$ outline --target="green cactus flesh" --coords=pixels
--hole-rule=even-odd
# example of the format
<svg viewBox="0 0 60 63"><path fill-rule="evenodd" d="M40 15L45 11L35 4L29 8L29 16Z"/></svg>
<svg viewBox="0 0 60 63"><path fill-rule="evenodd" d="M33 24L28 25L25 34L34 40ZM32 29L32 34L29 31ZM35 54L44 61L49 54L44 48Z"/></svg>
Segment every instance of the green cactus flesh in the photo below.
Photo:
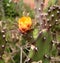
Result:
<svg viewBox="0 0 60 63"><path fill-rule="evenodd" d="M55 5L51 7L50 7L48 11L47 22L48 22L48 26L52 27L51 28L51 31L59 31L60 29L60 6L56 5Z"/></svg>
<svg viewBox="0 0 60 63"><path fill-rule="evenodd" d="M0 34L0 59L1 59L4 52L5 46L6 44L5 37L2 33L1 31Z"/></svg>
<svg viewBox="0 0 60 63"><path fill-rule="evenodd" d="M44 63L49 63L49 58L47 59L43 56L47 55L50 56L51 52L51 40L52 40L51 36L49 32L45 30L46 31L42 31L41 35L39 37L37 41L36 39L36 42L34 46L38 47L37 48L37 51L31 49L29 53L29 59L30 57L33 61L37 61L42 60L43 62Z"/></svg>

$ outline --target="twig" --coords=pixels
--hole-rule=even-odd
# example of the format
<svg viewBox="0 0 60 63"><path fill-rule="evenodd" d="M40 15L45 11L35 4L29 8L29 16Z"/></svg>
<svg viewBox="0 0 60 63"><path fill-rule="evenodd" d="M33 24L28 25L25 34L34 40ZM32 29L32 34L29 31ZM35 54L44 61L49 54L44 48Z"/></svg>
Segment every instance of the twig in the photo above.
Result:
<svg viewBox="0 0 60 63"><path fill-rule="evenodd" d="M20 63L22 63L22 47L20 47L20 52L21 50L20 55Z"/></svg>

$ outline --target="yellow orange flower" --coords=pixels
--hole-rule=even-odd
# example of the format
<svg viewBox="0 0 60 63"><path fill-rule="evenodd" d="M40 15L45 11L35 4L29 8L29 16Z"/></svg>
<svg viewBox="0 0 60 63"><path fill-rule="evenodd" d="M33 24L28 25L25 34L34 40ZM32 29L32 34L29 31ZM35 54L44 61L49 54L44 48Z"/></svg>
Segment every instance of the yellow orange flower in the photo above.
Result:
<svg viewBox="0 0 60 63"><path fill-rule="evenodd" d="M26 16L22 17L18 20L18 25L19 23L18 27L19 25L19 30L23 33L25 33L29 30L31 29L32 21L30 17L24 17Z"/></svg>

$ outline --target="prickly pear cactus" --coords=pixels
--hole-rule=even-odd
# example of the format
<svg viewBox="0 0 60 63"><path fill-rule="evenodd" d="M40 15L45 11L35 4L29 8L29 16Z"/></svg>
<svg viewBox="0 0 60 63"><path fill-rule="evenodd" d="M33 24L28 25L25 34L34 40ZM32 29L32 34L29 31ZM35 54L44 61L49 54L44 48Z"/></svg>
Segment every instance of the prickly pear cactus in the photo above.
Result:
<svg viewBox="0 0 60 63"><path fill-rule="evenodd" d="M4 54L5 47L6 45L5 34L4 35L5 31L3 30L1 31L0 29L0 59L2 59L2 55Z"/></svg>
<svg viewBox="0 0 60 63"><path fill-rule="evenodd" d="M60 33L59 35L60 31L59 33L60 29L60 6L58 5L53 5L55 6L51 6L48 11L47 20L47 24L49 25L47 25L50 30L52 33L53 39L54 41L59 43L60 41L59 36L60 38ZM56 43L56 45L57 45L57 44ZM56 48L56 50L57 50L57 49Z"/></svg>
<svg viewBox="0 0 60 63"><path fill-rule="evenodd" d="M2 15L8 17L8 19L6 19L3 21L1 19L0 23L0 27L1 25L0 30L0 59L4 59L5 63L30 63L34 62L39 63L51 63L49 62L54 63L51 61L56 61L56 60L55 56L56 58L60 53L60 32L59 34L60 28L60 6L56 5L53 4L57 1L55 0L54 2L54 0L49 3L53 2L51 3L54 3L51 5L54 5L48 8L48 12L46 13L45 14L43 7L44 9L44 4L42 0L35 0L36 8L35 6L35 10L34 8L36 14L35 15L35 19L33 19L31 20L32 24L31 27L27 26L29 23L30 22L26 23L28 22L25 23L24 21L25 19L22 19L23 26L21 23L21 26L18 22L17 24L18 19L19 18L22 16L26 16L26 20L26 21L30 19L27 18L28 15L29 17L31 16L32 18L33 14L34 13L30 13L31 12L33 12L29 9L28 5L26 10L25 4L23 7L23 3L17 2L18 3L14 2L12 1L14 0L2 0L5 14ZM17 15L18 17L18 18L13 20L10 19L11 16L12 19L16 17ZM1 20L3 22L3 26L1 23ZM29 14L29 13L31 14L29 16ZM22 22L20 21L19 21L20 23ZM26 30L28 31L23 31ZM18 1L20 0L18 0L16 0ZM59 61L58 59L57 61ZM22 1L24 0L21 0ZM19 27L20 26L22 27Z"/></svg>
<svg viewBox="0 0 60 63"><path fill-rule="evenodd" d="M43 29L40 33L36 41L36 43L35 41L31 47L30 53L29 54L29 58L34 61L39 61L40 60L44 63L49 63L50 59L49 56L50 58L51 50L51 46L52 48L51 44L51 40L52 40L50 32L49 32L45 29ZM46 55L47 57L48 58L45 57Z"/></svg>
<svg viewBox="0 0 60 63"><path fill-rule="evenodd" d="M45 14L42 12L42 9L39 8L39 9L37 10L39 12L40 11L41 12L40 15L38 14L39 17L38 18L40 23L40 26L42 26L41 29L42 32L40 34L38 34L39 35L36 41L32 44L31 49L28 56L29 56L29 58L31 59L31 61L39 61L40 60L42 61L42 63L50 63L51 60L52 60L52 56L55 56L55 54L57 55L57 49L56 49L56 46L57 46L57 41L58 39L57 39L56 32L59 31L59 28L60 28L60 7L57 5L52 6L48 9L48 13ZM55 53L53 53L53 51L56 51ZM43 4L40 5L43 7ZM45 30L44 32L43 30ZM42 17L40 18L40 17ZM41 21L41 22L40 21ZM54 55L53 55L54 54Z"/></svg>
<svg viewBox="0 0 60 63"><path fill-rule="evenodd" d="M51 27L51 31L59 31L60 29L60 6L56 5L52 6L51 6L48 11L47 19L48 27Z"/></svg>

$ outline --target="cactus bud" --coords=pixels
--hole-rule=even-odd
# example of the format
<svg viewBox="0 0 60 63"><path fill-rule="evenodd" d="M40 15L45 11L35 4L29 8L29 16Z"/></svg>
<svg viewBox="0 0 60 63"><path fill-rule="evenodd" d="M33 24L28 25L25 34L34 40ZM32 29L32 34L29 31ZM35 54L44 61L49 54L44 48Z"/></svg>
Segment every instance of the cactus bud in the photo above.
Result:
<svg viewBox="0 0 60 63"><path fill-rule="evenodd" d="M36 47L33 45L31 45L31 49L37 51L38 51L37 47Z"/></svg>
<svg viewBox="0 0 60 63"><path fill-rule="evenodd" d="M27 63L31 61L31 59L29 58L27 58L24 63Z"/></svg>
<svg viewBox="0 0 60 63"><path fill-rule="evenodd" d="M44 37L42 38L43 42L46 40L46 37Z"/></svg>
<svg viewBox="0 0 60 63"><path fill-rule="evenodd" d="M2 45L2 49L3 48L6 46Z"/></svg>
<svg viewBox="0 0 60 63"><path fill-rule="evenodd" d="M41 8L39 8L38 10L40 13L41 9Z"/></svg>
<svg viewBox="0 0 60 63"><path fill-rule="evenodd" d="M60 7L58 9L60 12Z"/></svg>
<svg viewBox="0 0 60 63"><path fill-rule="evenodd" d="M49 21L51 20L47 19L47 23L49 23Z"/></svg>
<svg viewBox="0 0 60 63"><path fill-rule="evenodd" d="M45 53L44 58L48 58L47 59L49 58L48 55L46 55Z"/></svg>
<svg viewBox="0 0 60 63"><path fill-rule="evenodd" d="M5 37L5 33L3 36L3 39L5 39L6 35Z"/></svg>
<svg viewBox="0 0 60 63"><path fill-rule="evenodd" d="M60 13L60 11L57 11L57 15L59 15Z"/></svg>
<svg viewBox="0 0 60 63"><path fill-rule="evenodd" d="M3 34L6 32L3 30L0 32Z"/></svg>
<svg viewBox="0 0 60 63"><path fill-rule="evenodd" d="M52 13L51 12L51 10L48 10L48 14Z"/></svg>
<svg viewBox="0 0 60 63"><path fill-rule="evenodd" d="M44 4L45 3L41 2L41 6L44 6Z"/></svg>
<svg viewBox="0 0 60 63"><path fill-rule="evenodd" d="M53 13L51 16L52 20L54 17Z"/></svg>
<svg viewBox="0 0 60 63"><path fill-rule="evenodd" d="M50 28L53 26L50 24L49 27Z"/></svg>

